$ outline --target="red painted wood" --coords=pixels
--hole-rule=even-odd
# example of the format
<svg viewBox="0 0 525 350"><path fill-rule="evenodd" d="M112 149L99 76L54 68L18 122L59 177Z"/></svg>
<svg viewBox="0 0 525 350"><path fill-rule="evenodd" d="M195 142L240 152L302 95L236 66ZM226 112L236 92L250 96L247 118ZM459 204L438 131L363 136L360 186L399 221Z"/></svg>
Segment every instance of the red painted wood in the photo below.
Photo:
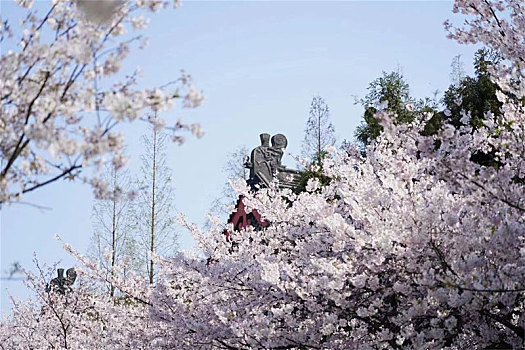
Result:
<svg viewBox="0 0 525 350"><path fill-rule="evenodd" d="M254 209L250 212L252 217L254 218L256 222L252 222L250 215L246 213L245 206L243 202L244 196L240 195L236 205L235 210L230 216L227 223L232 224L234 233L235 231L239 232L249 226L254 226L267 227L268 223L262 219L261 215ZM232 232L226 229L223 231L228 241Z"/></svg>

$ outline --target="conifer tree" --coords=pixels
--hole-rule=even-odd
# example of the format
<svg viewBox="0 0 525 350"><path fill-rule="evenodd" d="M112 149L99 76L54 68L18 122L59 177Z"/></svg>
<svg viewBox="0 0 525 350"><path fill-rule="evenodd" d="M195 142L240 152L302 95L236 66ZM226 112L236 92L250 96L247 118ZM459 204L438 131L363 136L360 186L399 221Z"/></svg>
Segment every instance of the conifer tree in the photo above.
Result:
<svg viewBox="0 0 525 350"><path fill-rule="evenodd" d="M168 165L166 150L167 135L156 128L152 128L151 135L142 137L144 152L141 158L142 163L141 172L141 177L136 181L139 188L138 199L135 204L135 215L139 248L142 252L143 269L147 274L150 284L154 283L156 272L152 254L169 255L177 249L177 239L176 224L173 200L173 184L172 172Z"/></svg>
<svg viewBox="0 0 525 350"><path fill-rule="evenodd" d="M112 164L108 164L103 175L106 183L110 186L109 190L111 194L108 198L99 199L94 201L92 212L92 221L94 230L88 250L88 255L99 263L102 269L106 270L108 277L113 277L115 273L115 268L122 260L126 260L129 266L133 265L135 250L134 251L135 241L133 235L133 224L131 216L131 200L129 196L131 184L130 177L128 171L124 169L118 169ZM115 292L115 286L111 283L108 286L109 296L114 296Z"/></svg>
<svg viewBox="0 0 525 350"><path fill-rule="evenodd" d="M322 161L324 151L326 147L335 145L335 129L329 118L330 114L328 105L322 97L318 95L313 97L310 105L309 116L305 130L305 135L302 146L302 150L303 156L315 163L320 165Z"/></svg>

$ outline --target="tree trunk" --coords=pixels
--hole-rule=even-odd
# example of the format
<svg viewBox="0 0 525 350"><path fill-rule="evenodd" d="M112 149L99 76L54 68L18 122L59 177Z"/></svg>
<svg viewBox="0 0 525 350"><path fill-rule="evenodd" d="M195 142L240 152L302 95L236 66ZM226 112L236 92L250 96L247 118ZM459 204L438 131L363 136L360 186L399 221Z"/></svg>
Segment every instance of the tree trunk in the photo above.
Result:
<svg viewBox="0 0 525 350"><path fill-rule="evenodd" d="M321 118L322 116L320 112L318 112L318 117L317 115L318 123L318 142L317 147L318 145L317 155L318 165L321 166Z"/></svg>
<svg viewBox="0 0 525 350"><path fill-rule="evenodd" d="M111 270L111 277L113 280L114 274L114 270L116 262L116 222L117 218L116 211L116 202L117 200L116 195L117 177L116 170L113 166L113 195L112 202L113 200L112 213L112 247ZM112 282L110 284L110 296L113 297L114 295L115 288Z"/></svg>
<svg viewBox="0 0 525 350"><path fill-rule="evenodd" d="M153 131L153 157L152 172L153 170L152 177L152 187L151 210L151 219L150 254L154 254L155 244L155 203L156 197L155 199L156 177L156 156L157 136L157 132L155 128ZM150 256L149 277L149 283L153 285L154 269L154 262Z"/></svg>

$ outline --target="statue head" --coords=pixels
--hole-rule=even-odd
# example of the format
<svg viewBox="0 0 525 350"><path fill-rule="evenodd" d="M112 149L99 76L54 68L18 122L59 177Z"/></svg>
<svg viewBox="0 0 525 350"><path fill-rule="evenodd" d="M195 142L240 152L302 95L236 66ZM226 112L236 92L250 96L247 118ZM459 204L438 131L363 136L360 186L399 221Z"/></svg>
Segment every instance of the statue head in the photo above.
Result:
<svg viewBox="0 0 525 350"><path fill-rule="evenodd" d="M77 276L77 274L74 268L69 268L66 272L67 279L67 283L68 285L72 285L75 281Z"/></svg>
<svg viewBox="0 0 525 350"><path fill-rule="evenodd" d="M260 133L261 146L265 147L269 147L270 138L270 134L266 133L262 133L261 135Z"/></svg>
<svg viewBox="0 0 525 350"><path fill-rule="evenodd" d="M274 148L283 149L287 147L287 140L284 134L275 134L271 139L273 149Z"/></svg>

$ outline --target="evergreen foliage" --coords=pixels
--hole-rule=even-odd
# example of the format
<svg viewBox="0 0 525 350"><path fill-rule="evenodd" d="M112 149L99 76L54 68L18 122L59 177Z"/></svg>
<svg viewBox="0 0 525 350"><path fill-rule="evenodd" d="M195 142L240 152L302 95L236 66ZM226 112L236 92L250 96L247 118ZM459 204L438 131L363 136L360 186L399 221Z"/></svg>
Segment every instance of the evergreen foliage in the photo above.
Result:
<svg viewBox="0 0 525 350"><path fill-rule="evenodd" d="M497 85L491 80L490 73L490 67L497 63L501 60L497 53L487 49L481 49L476 52L474 59L475 77L464 77L458 84L452 84L444 94L443 101L445 107L450 113L443 114L443 121L457 128L461 126L462 111L469 112L471 116L470 121L470 125L475 129L481 127L487 116L487 112L491 112L493 117L496 118L501 114L500 110L502 103L496 98Z"/></svg>
<svg viewBox="0 0 525 350"><path fill-rule="evenodd" d="M383 71L382 75L370 83L368 87L368 94L358 102L365 108L365 112L363 116L364 120L356 129L355 136L364 150L373 140L377 138L383 129L376 117L378 110L383 109L394 115L397 123L408 123L413 121L416 114L413 108L415 101L409 94L409 86L402 74L398 71L387 73Z"/></svg>

